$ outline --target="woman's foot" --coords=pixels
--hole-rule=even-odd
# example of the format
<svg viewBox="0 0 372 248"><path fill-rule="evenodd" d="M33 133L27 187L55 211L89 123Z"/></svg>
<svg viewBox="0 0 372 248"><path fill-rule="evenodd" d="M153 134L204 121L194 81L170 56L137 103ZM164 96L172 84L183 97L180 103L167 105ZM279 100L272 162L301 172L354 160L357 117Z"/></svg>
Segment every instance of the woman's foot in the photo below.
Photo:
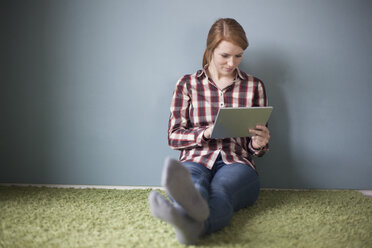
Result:
<svg viewBox="0 0 372 248"><path fill-rule="evenodd" d="M189 171L176 160L170 158L166 158L164 165L162 179L162 184L165 188L167 192L185 211L189 216L197 221L204 221L208 218L209 214L209 207L207 202L200 193L195 187L192 181Z"/></svg>
<svg viewBox="0 0 372 248"><path fill-rule="evenodd" d="M181 244L190 245L196 244L203 231L204 223L193 220L189 216L177 209L166 199L159 193L155 191L151 191L149 195L149 203L151 212L155 217L172 225L175 231L177 239Z"/></svg>

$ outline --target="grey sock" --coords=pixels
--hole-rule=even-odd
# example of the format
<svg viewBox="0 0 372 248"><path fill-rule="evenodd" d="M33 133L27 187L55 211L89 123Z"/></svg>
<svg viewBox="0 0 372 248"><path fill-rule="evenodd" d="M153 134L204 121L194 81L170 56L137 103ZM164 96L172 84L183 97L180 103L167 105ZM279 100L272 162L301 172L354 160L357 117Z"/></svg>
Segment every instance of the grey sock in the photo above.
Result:
<svg viewBox="0 0 372 248"><path fill-rule="evenodd" d="M179 161L169 158L165 160L162 177L162 184L165 188L168 194L170 194L175 201L184 209L189 216L197 221L203 221L207 219L209 215L209 207L207 202L200 193L195 187L192 181L191 176L189 172L186 168L181 165Z"/></svg>
<svg viewBox="0 0 372 248"><path fill-rule="evenodd" d="M174 207L174 206L159 193L155 191L151 191L149 195L149 201L150 209L152 213L155 217L168 223L172 225L175 231L177 239L181 244L190 245L196 244L199 238L202 233L204 227L204 223L193 220L187 215Z"/></svg>

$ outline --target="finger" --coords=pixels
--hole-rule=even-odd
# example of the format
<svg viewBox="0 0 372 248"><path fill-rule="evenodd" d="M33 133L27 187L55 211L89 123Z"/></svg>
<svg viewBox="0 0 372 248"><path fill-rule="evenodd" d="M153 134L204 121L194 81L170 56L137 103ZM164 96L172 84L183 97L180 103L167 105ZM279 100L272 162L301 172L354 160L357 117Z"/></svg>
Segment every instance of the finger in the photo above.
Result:
<svg viewBox="0 0 372 248"><path fill-rule="evenodd" d="M267 129L267 127L263 125L256 125L256 129L262 129L260 130Z"/></svg>
<svg viewBox="0 0 372 248"><path fill-rule="evenodd" d="M254 131L250 131L251 137L255 137L255 139L262 137L262 135L259 131L253 130Z"/></svg>
<svg viewBox="0 0 372 248"><path fill-rule="evenodd" d="M265 126L261 125L257 125L256 128L257 130L261 130L261 131L269 133L269 129Z"/></svg>
<svg viewBox="0 0 372 248"><path fill-rule="evenodd" d="M249 129L249 131L251 134L263 137L266 136L264 131L259 130L255 129Z"/></svg>
<svg viewBox="0 0 372 248"><path fill-rule="evenodd" d="M257 130L255 129L249 129L249 132L253 135L255 135L257 132Z"/></svg>

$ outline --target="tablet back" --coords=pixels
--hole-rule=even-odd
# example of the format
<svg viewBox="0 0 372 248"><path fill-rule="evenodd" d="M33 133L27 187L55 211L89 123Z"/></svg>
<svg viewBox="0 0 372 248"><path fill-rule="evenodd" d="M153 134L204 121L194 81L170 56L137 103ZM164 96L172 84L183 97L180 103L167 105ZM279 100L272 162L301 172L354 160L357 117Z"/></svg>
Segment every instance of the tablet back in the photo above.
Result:
<svg viewBox="0 0 372 248"><path fill-rule="evenodd" d="M269 106L270 107L258 107L236 108L220 108L215 121L213 130L212 131L211 138L215 139L220 138L245 137L251 136L248 129L254 129L258 125L266 125L267 122L272 111L273 107Z"/></svg>

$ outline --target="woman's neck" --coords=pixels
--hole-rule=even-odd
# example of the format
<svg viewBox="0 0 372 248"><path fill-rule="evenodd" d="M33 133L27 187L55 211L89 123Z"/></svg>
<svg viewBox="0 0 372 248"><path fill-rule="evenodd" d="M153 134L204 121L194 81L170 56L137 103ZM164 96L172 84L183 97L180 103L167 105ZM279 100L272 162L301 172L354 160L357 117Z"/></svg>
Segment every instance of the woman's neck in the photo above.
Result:
<svg viewBox="0 0 372 248"><path fill-rule="evenodd" d="M235 70L229 75L222 75L218 73L216 69L212 66L208 66L207 70L206 70L208 75L218 87L218 88L223 89L227 87L232 84L235 78L236 71Z"/></svg>

